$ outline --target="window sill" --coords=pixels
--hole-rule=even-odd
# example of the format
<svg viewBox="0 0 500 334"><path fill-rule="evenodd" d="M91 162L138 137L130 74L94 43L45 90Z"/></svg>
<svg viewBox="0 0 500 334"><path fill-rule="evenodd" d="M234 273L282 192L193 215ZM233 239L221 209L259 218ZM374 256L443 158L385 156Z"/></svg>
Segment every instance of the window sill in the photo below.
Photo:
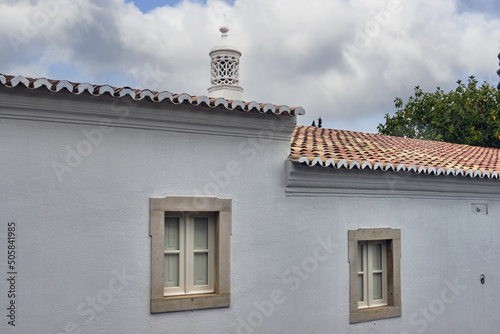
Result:
<svg viewBox="0 0 500 334"><path fill-rule="evenodd" d="M382 306L380 307L376 307L359 309L357 312L350 312L350 323L356 323L376 320L381 319L396 317L401 317L401 307L389 306Z"/></svg>
<svg viewBox="0 0 500 334"><path fill-rule="evenodd" d="M215 294L210 294L189 295L175 296L170 296L159 299L152 299L150 307L151 309L151 313L156 313L169 312L182 311L202 309L215 308L229 307L230 303L230 294Z"/></svg>

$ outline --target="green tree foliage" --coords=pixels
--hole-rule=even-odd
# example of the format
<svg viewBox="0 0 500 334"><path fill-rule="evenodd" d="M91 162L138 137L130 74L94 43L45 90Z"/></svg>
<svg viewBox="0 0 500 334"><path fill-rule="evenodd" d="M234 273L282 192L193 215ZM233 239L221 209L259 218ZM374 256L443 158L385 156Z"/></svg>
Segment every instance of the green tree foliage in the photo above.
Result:
<svg viewBox="0 0 500 334"><path fill-rule="evenodd" d="M459 80L455 90L446 93L438 87L436 91L432 93L423 92L419 86L415 87L414 96L411 96L405 105L400 97L395 99L396 112L394 116L385 115L385 124L379 124L377 128L380 134L431 140L486 147L500 147L500 121L499 117L500 107L500 90L485 82L480 86L475 78L471 76L466 84Z"/></svg>

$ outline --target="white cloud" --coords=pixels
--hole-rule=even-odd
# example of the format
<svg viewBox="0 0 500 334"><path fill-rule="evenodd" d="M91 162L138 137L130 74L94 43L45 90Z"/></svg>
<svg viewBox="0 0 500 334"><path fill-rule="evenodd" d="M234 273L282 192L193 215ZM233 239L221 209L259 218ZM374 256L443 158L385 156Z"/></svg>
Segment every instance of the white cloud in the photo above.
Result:
<svg viewBox="0 0 500 334"><path fill-rule="evenodd" d="M164 6L144 14L132 4L126 4L121 0L100 1L72 0L0 1L0 42L4 47L0 57L0 73L52 77L62 71L57 70L59 64L74 66L75 70L65 72L69 77L54 77L60 79L166 90L177 93L205 94L209 83L209 64L208 51L219 42L218 28L226 15L232 41L243 51L241 77L246 99L279 104L302 105L308 114L298 120L306 125L321 114L324 126L373 132L385 113L393 112L393 100L397 96L407 99L416 84L433 91L437 86L452 90L457 79L464 79L471 74L488 79L495 85L500 24L500 16L473 9L474 4L449 0L440 1L424 0L405 1L389 0L237 0L233 7L223 0L209 0L205 3L184 1L174 7Z"/></svg>

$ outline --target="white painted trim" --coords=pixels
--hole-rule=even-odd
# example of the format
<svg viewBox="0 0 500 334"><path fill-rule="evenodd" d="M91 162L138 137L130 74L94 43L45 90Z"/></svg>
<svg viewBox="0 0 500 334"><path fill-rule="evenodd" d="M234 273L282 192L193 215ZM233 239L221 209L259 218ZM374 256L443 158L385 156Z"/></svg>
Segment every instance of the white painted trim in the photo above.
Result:
<svg viewBox="0 0 500 334"><path fill-rule="evenodd" d="M185 273L186 254L185 247L185 238L186 240L185 231L186 227L185 214L180 212L173 213L165 212L165 218L170 217L174 217L179 219L179 241L178 239L179 247L178 253L179 255L179 266L178 270L179 274L178 281L179 279L179 287L164 287L164 296L169 296L180 295L185 294L185 280L186 282ZM164 251L164 254L167 254L167 251Z"/></svg>
<svg viewBox="0 0 500 334"><path fill-rule="evenodd" d="M488 199L497 198L500 194L500 188L497 179L460 177L442 174L438 175L421 174L369 169L357 169L310 167L306 164L287 161L286 166L287 181L286 188L286 196L336 196L347 197L351 196L362 197L379 197L444 198L454 199L463 198ZM346 163L341 160L337 165Z"/></svg>
<svg viewBox="0 0 500 334"><path fill-rule="evenodd" d="M362 256L363 262L363 268L362 272L363 276L363 302L358 302L358 309L373 307L387 306L387 265L386 240L364 240L362 241L358 241L358 253L360 243L363 247L363 252ZM373 278L374 274L373 261L373 250L376 244L382 244L382 268L380 272L382 275L382 300L373 300L374 281Z"/></svg>
<svg viewBox="0 0 500 334"><path fill-rule="evenodd" d="M190 213L186 214L186 268L185 266L186 280L185 284L186 290L186 294L214 293L214 256L215 248L214 250L215 232L215 223L214 214L209 212L203 213L198 212L194 213ZM208 284L203 286L194 286L194 247L193 243L194 239L194 217L208 217Z"/></svg>
<svg viewBox="0 0 500 334"><path fill-rule="evenodd" d="M443 174L455 176L464 176L474 178L493 178L498 179L500 178L496 171L489 171L485 170L483 171L476 169L466 169L465 171L461 169L454 169L450 168L446 170L442 167L437 167L433 166L429 167L421 166L417 169L415 165L410 165L406 168L404 164L400 164L396 167L391 163L387 163L384 167L383 163L366 161L362 163L363 169L367 167L374 170L380 169L384 171L409 172L420 174L436 175L437 176ZM315 166L340 168L351 169L355 168L360 169L361 162L354 160L348 164L346 160L342 159L335 164L331 162L331 158L325 161L318 157L313 158L311 157L302 156L297 159L296 157L293 162L299 162L311 167Z"/></svg>
<svg viewBox="0 0 500 334"><path fill-rule="evenodd" d="M4 88L0 92L0 118L79 124L103 126L104 124L119 128L132 128L189 133L202 133L212 135L230 136L248 138L274 139L289 142L296 125L296 118L270 114L260 114L238 111L229 111L222 107L193 106L184 104L174 104L165 96L168 101L152 103L148 101L136 101L127 96L121 98L106 96L101 96L97 98L87 95L77 95L64 91L57 93L57 99L51 94L41 91L31 90L27 95L25 88L11 88L9 94L5 93ZM184 100L183 94L176 99Z"/></svg>
<svg viewBox="0 0 500 334"><path fill-rule="evenodd" d="M368 258L367 252L368 254L367 247L367 241L359 241L357 242L358 252L358 260L359 258L359 247L361 246L362 247L361 258L363 263L361 272L358 267L358 277L357 277L359 280L359 275L361 274L363 278L362 280L363 284L362 293L362 301L358 301L358 309L368 308L368 302L367 298L368 294L368 279L367 256ZM358 294L358 300L360 296ZM358 265L359 267L359 262Z"/></svg>
<svg viewBox="0 0 500 334"><path fill-rule="evenodd" d="M369 290L368 295L368 307L374 307L383 306L387 305L387 265L386 244L386 240L371 240L367 242L367 263L368 267L367 274L368 282L367 286ZM372 257L374 250L375 244L380 244L382 251L382 269L379 271L382 275L382 300L374 300L373 295L374 277L373 279L375 269L373 267L373 261Z"/></svg>

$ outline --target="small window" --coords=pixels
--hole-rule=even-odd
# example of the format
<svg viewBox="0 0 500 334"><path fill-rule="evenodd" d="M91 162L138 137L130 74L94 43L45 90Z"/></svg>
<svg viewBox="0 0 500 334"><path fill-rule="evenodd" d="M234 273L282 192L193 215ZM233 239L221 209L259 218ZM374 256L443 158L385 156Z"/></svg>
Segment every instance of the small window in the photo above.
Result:
<svg viewBox="0 0 500 334"><path fill-rule="evenodd" d="M214 213L205 213L183 212L176 213L166 212L165 216L164 239L164 296L210 293L214 293L214 232L215 228Z"/></svg>
<svg viewBox="0 0 500 334"><path fill-rule="evenodd" d="M400 285L400 260L401 238L400 230L383 228L379 229L360 229L349 232L350 291L350 322L352 323L401 316Z"/></svg>
<svg viewBox="0 0 500 334"><path fill-rule="evenodd" d="M229 306L229 239L231 224L231 200L214 198L198 197L169 197L151 199L151 233L152 241L151 296L151 313L188 310Z"/></svg>
<svg viewBox="0 0 500 334"><path fill-rule="evenodd" d="M387 272L386 249L386 240L378 240L376 241L358 241L358 309L370 307L381 306L387 305Z"/></svg>

